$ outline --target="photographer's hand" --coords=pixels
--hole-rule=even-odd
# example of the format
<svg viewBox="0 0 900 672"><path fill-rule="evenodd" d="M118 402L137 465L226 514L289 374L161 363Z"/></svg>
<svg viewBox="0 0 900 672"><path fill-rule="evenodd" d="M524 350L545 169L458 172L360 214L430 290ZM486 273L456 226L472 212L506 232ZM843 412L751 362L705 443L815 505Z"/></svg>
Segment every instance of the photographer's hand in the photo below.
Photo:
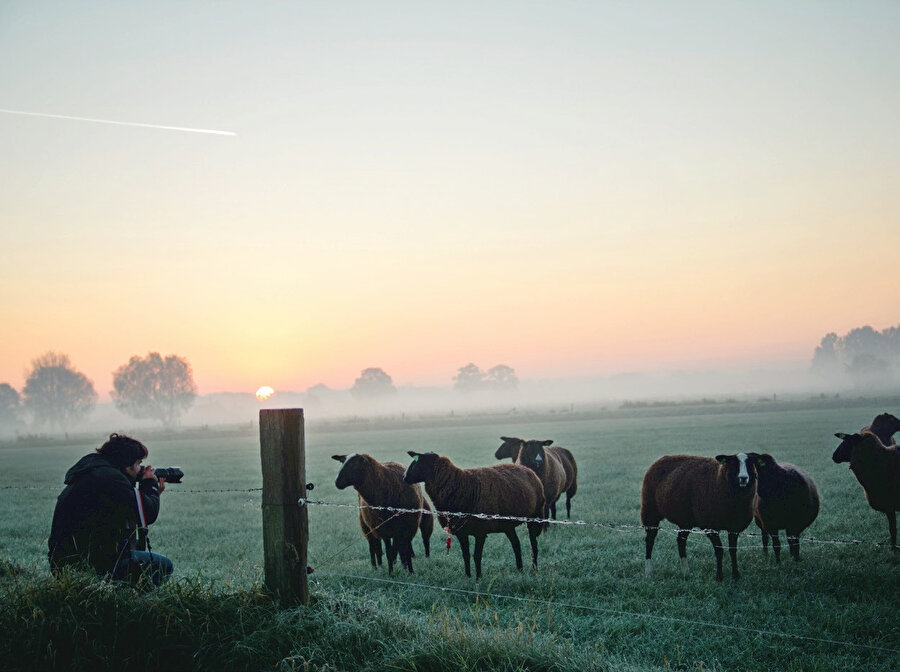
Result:
<svg viewBox="0 0 900 672"><path fill-rule="evenodd" d="M161 493L165 490L165 479L161 479L157 477L153 468L151 465L146 465L142 472L142 480L152 479L157 481L158 485L158 492Z"/></svg>

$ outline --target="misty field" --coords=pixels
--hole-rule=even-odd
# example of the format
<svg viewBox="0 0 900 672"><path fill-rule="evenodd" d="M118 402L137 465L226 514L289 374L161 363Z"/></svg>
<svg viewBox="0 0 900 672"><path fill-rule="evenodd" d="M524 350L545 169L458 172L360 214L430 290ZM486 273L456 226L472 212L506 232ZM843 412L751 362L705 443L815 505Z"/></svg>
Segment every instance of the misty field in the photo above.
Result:
<svg viewBox="0 0 900 672"><path fill-rule="evenodd" d="M239 669L295 669L539 669L894 670L900 654L900 557L889 550L886 516L869 508L851 471L831 461L836 431L855 431L880 412L899 410L875 402L811 407L759 403L713 408L638 409L589 418L452 420L390 429L320 426L307 417L307 480L315 484L310 511L310 608L267 612L282 634L252 648L252 631L270 627L264 619L241 625L243 654L224 657ZM516 572L511 548L503 534L487 537L482 581L466 578L457 540L446 553L444 533L434 531L431 558L425 558L420 536L415 540L415 574L370 567L366 542L359 531L354 490L337 491L333 483L339 466L329 456L359 452L408 464L407 450L440 452L462 467L491 464L501 435L550 439L572 451L579 463L579 488L572 505L572 520L587 523L554 525L539 540L539 571ZM716 583L713 549L703 534L692 534L688 542L689 578L681 576L672 524L666 522L656 542L653 577L644 577L644 535L639 526L639 492L644 471L659 455L679 453L710 455L743 451L767 452L801 467L816 480L823 500L820 515L801 541L801 563L791 561L785 546L780 566L764 556L755 524L740 538L738 558L742 579L727 580ZM206 438L147 439L153 466L180 465L186 474L183 484L167 486L160 520L150 529L153 548L175 560L175 581L152 595L128 598L127 603L147 602L149 611L169 594L185 604L198 589L227 601L258 591L262 581L261 484L258 435L248 434ZM0 559L8 567L0 576L5 598L30 619L21 603L23 584L49 592L45 554L50 519L65 469L103 440L100 436L85 445L0 447ZM44 652L34 651L39 666L53 667ZM204 669L204 653L192 652L195 666ZM68 606L71 619L79 619L78 606ZM518 533L527 550L524 525Z"/></svg>

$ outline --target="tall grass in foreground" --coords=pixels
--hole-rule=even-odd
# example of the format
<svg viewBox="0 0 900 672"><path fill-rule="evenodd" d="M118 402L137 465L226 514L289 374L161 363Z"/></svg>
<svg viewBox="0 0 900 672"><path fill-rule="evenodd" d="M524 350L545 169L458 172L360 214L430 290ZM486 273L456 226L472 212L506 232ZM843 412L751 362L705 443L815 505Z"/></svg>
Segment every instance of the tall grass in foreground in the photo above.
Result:
<svg viewBox="0 0 900 672"><path fill-rule="evenodd" d="M900 403L799 408L770 404L694 413L690 409L535 422L515 416L477 425L458 420L445 426L326 432L307 427L307 476L316 486L310 497L329 504L309 506L312 605L302 609L280 609L261 591L262 574L259 445L255 435L150 441L153 465L185 467L185 483L166 488L160 520L150 529L154 548L175 560L175 581L149 595L75 575L54 583L46 566L46 535L63 473L78 457L100 444L0 448L0 613L0 669L119 669L124 659L146 669L531 670L895 670L900 653L900 555L889 552L885 515L870 510L852 473L831 461L835 431L852 431ZM371 568L357 521L355 492L333 487L338 466L329 455L367 452L379 459L408 463L407 450L436 450L463 467L491 464L501 435L552 439L573 451L579 463L579 490L572 507L573 518L597 525L555 525L539 538L539 572L515 572L509 543L502 534L487 537L481 582L465 578L457 542L446 554L440 532L432 538L432 557L426 559L417 537L414 575ZM689 578L682 580L672 527L665 523L656 544L653 577L643 575L643 532L639 527L640 483L645 470L659 455L677 453L709 455L742 451L770 452L778 459L793 462L813 476L822 496L822 513L801 541L801 563L763 557L758 530L752 525L741 537L738 558L743 578L716 583L711 545L701 534L692 534L688 542Z"/></svg>
<svg viewBox="0 0 900 672"><path fill-rule="evenodd" d="M448 613L415 612L398 613L373 599L360 599L358 595L316 594L309 607L281 608L259 587L226 593L194 580L182 579L153 592L142 594L128 587L101 582L88 573L68 572L57 580L34 576L10 564L0 565L0 630L0 668L7 670L315 670L569 670L638 670L616 657L576 647L539 631L537 622L510 630L494 628L491 624L464 623Z"/></svg>

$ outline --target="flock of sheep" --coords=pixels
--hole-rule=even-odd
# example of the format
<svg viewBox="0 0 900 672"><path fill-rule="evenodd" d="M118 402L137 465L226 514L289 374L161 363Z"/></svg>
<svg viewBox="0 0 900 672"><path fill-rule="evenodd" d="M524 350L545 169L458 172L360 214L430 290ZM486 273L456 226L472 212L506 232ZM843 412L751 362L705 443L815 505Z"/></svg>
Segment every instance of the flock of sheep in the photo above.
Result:
<svg viewBox="0 0 900 672"><path fill-rule="evenodd" d="M412 461L406 468L395 462L380 462L366 454L333 455L341 464L335 483L339 490L353 485L358 495L360 528L368 541L372 566L381 565L383 541L391 573L398 553L402 565L412 574L412 539L420 530L427 558L436 514L440 526L459 539L466 575L471 577L469 536L474 537L475 576L480 579L483 548L487 534L504 532L513 547L517 569L523 568L521 547L515 528L525 521L528 530L533 568L537 569L537 538L556 516L556 502L565 492L567 517L577 488L577 467L573 453L549 440L527 440L501 436L502 443L495 453L497 459L511 458L513 462L467 469L459 468L443 455L408 451ZM754 520L761 530L765 553L771 538L776 561L780 561L779 530L785 530L792 558L799 561L799 536L818 516L820 499L814 481L795 465L777 461L769 454L741 453L713 458L683 455L662 456L649 467L643 479L641 495L641 523L645 530L645 572L650 574L652 549L663 518L677 525L677 546L683 570L687 575L686 542L692 528L701 528L714 546L718 580L722 580L724 549L718 532L726 529L733 578L739 578L736 555L738 535ZM887 515L892 549L897 552L896 510L900 510L900 446L893 443L893 433L900 431L900 419L884 412L856 434L836 434L842 441L832 456L834 463L849 463L872 508ZM418 484L422 483L434 507L434 513Z"/></svg>

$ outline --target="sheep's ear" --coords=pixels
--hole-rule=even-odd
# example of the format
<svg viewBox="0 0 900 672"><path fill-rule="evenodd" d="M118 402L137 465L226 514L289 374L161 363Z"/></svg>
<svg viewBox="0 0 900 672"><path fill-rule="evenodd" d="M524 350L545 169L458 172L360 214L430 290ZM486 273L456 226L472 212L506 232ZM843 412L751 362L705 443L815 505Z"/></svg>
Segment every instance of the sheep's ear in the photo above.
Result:
<svg viewBox="0 0 900 672"><path fill-rule="evenodd" d="M512 441L513 439L509 437L502 436L500 437L503 442Z"/></svg>
<svg viewBox="0 0 900 672"><path fill-rule="evenodd" d="M728 456L726 455L717 455L715 458L719 463L723 465L727 462Z"/></svg>
<svg viewBox="0 0 900 672"><path fill-rule="evenodd" d="M346 460L347 455L332 455L332 459L342 463Z"/></svg>
<svg viewBox="0 0 900 672"><path fill-rule="evenodd" d="M844 439L848 438L848 436L847 434L842 432L839 432L834 434L834 436L843 440Z"/></svg>
<svg viewBox="0 0 900 672"><path fill-rule="evenodd" d="M547 446L549 446L554 443L554 440L544 440L542 443L542 445Z"/></svg>
<svg viewBox="0 0 900 672"><path fill-rule="evenodd" d="M414 452L416 451L407 451L409 456L415 458L416 458L421 454Z"/></svg>

